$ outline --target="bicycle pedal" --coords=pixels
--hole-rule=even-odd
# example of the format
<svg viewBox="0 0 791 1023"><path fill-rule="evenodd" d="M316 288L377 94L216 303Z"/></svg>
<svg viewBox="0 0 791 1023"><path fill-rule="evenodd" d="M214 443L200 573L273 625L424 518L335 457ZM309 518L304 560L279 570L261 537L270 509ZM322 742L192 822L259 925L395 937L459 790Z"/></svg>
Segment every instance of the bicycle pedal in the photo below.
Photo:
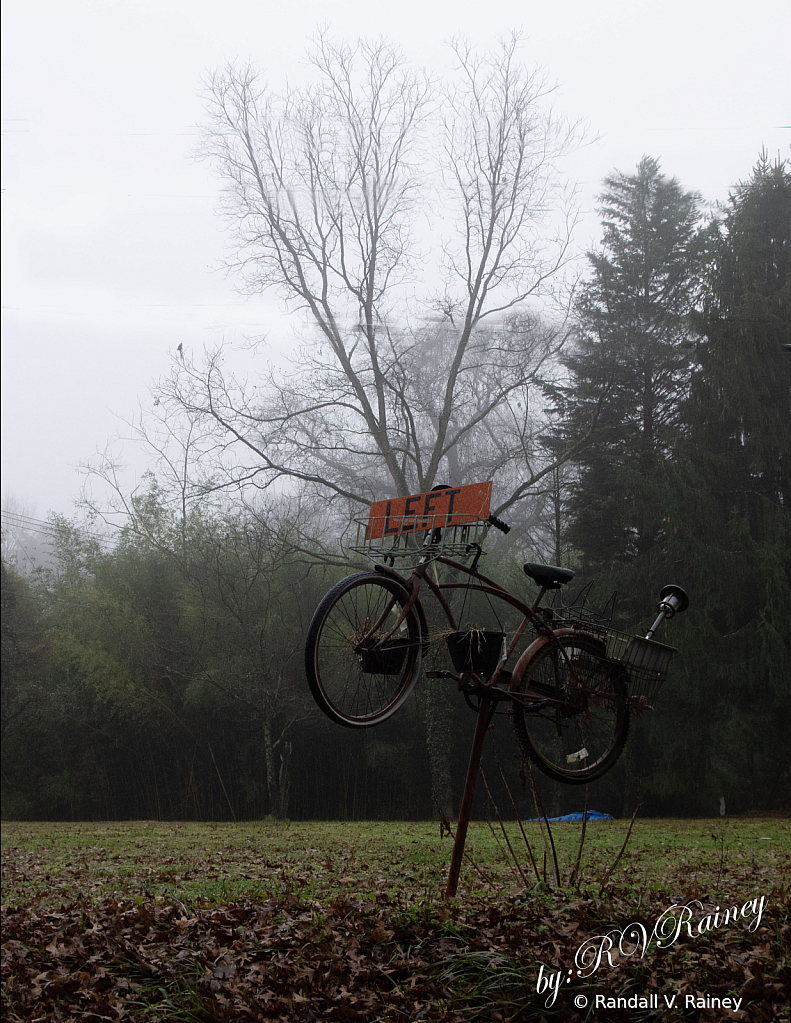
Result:
<svg viewBox="0 0 791 1023"><path fill-rule="evenodd" d="M446 670L437 670L435 671L429 671L425 673L425 677L429 679L450 679L458 681L457 676Z"/></svg>

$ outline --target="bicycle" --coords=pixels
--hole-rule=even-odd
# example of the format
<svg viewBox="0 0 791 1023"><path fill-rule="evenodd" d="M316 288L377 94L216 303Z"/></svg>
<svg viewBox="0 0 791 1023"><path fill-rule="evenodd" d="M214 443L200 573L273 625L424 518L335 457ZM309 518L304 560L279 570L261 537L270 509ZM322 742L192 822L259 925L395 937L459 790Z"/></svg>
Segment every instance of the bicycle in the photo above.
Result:
<svg viewBox="0 0 791 1023"><path fill-rule="evenodd" d="M372 504L368 520L359 520L357 540L350 549L382 561L371 571L356 572L334 586L320 602L309 628L305 651L305 670L315 702L332 721L350 727L367 727L383 722L401 708L417 682L432 639L419 592L426 585L444 613L450 629L446 638L455 669L426 672L429 678L454 680L472 709L479 710L485 702L489 719L498 703L509 703L517 740L525 755L548 777L569 784L585 784L606 774L619 758L628 736L630 713L647 709L664 680L674 649L651 639L663 619L686 609L689 600L681 587L669 584L660 592L659 616L645 637L632 636L609 629L583 607L541 607L546 592L559 590L574 578L573 570L527 562L523 572L539 586L538 597L529 605L477 569L490 527L508 533L511 527L488 512L492 483L457 488L437 487L427 493ZM478 593L514 608L522 618L509 640L503 632L478 630L461 633L447 597L453 589ZM409 577L394 570L397 559L411 559L416 563ZM451 580L440 581L437 565L455 573ZM525 635L530 639L527 648L516 653Z"/></svg>

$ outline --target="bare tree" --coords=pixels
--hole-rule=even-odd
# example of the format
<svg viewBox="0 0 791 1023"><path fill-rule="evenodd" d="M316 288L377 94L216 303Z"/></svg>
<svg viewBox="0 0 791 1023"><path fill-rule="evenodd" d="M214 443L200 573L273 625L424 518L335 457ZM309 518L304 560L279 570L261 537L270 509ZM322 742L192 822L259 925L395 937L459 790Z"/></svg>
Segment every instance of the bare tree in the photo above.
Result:
<svg viewBox="0 0 791 1023"><path fill-rule="evenodd" d="M234 231L235 254L228 264L251 292L275 288L290 309L306 311L312 329L294 354L290 371L266 371L255 387L225 370L221 348L199 361L176 357L170 377L160 383L155 398L167 416L175 410L213 430L223 448L205 444L204 470L192 476L193 492L291 480L352 507L381 496L430 488L439 478L452 484L497 474L501 509L525 497L533 485L570 454L546 455L537 439L538 386L567 334L563 318L543 321L528 300L547 299L567 259L573 215L569 194L560 181L556 163L575 141L578 129L551 113L546 79L519 63L517 36L504 40L494 52L478 54L465 43L455 42L455 79L438 85L384 41L346 46L320 36L311 54L314 83L277 93L263 85L253 68L231 66L212 76L208 88L209 117L203 150L225 181L223 210Z"/></svg>
<svg viewBox="0 0 791 1023"><path fill-rule="evenodd" d="M452 81L440 83L413 69L393 46L383 41L345 46L320 35L310 55L312 82L277 92L264 85L253 67L229 66L208 81L208 118L202 154L212 160L224 183L223 206L235 248L226 266L250 293L273 289L309 326L285 370L257 361L254 379L234 375L223 346L196 358L175 353L171 373L155 390L153 408L134 425L157 459L157 476L186 523L189 504L211 492L247 491L292 483L304 494L338 505L341 520L372 499L430 489L437 481L458 484L496 477L499 510L545 496L539 484L585 440L576 437L563 452L544 446L542 388L554 373L567 330L563 303L556 304L574 221L573 198L558 174L558 161L577 139L577 128L552 114L546 78L520 62L516 35L484 54L457 40ZM450 813L446 690L425 693L424 708L435 795L443 813ZM94 469L120 495L119 478L110 458ZM280 684L268 676L260 685L280 692ZM277 738L263 738L273 756Z"/></svg>

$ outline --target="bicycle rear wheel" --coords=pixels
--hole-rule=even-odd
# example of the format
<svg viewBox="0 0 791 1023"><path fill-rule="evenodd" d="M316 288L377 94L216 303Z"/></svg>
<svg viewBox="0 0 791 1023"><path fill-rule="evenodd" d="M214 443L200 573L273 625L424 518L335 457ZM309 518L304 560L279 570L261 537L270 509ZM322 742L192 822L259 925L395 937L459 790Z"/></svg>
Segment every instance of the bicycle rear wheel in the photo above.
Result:
<svg viewBox="0 0 791 1023"><path fill-rule="evenodd" d="M602 644L593 637L568 635L559 637L540 648L527 664L518 690L523 700L513 702L513 720L517 739L524 753L549 777L568 784L583 784L599 778L613 766L623 750L629 728L628 677L623 665L604 656Z"/></svg>
<svg viewBox="0 0 791 1023"><path fill-rule="evenodd" d="M403 614L409 593L398 581L372 572L363 572L347 577L327 593L317 608L310 626L305 646L305 668L312 695L323 712L335 722L350 727L367 727L384 721L403 705L418 678L422 661L420 622L415 607Z"/></svg>

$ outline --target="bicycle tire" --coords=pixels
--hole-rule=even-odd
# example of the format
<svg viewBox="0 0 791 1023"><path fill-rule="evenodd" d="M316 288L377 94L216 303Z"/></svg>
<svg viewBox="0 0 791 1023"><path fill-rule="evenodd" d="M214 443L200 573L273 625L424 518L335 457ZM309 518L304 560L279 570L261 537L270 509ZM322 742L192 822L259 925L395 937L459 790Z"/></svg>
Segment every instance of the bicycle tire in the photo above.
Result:
<svg viewBox="0 0 791 1023"><path fill-rule="evenodd" d="M516 736L524 754L546 775L555 780L568 784L583 784L595 780L610 770L620 756L627 738L629 725L628 676L623 665L604 656L602 644L593 637L566 635L542 646L526 665L518 689L525 702L514 702L512 712Z"/></svg>
<svg viewBox="0 0 791 1023"><path fill-rule="evenodd" d="M332 721L348 727L368 727L385 721L403 705L417 681L422 664L421 627L416 609L412 607L394 635L392 630L409 595L405 587L396 580L374 572L361 572L348 577L334 586L321 601L312 619L305 646L305 669L310 689L316 703Z"/></svg>

